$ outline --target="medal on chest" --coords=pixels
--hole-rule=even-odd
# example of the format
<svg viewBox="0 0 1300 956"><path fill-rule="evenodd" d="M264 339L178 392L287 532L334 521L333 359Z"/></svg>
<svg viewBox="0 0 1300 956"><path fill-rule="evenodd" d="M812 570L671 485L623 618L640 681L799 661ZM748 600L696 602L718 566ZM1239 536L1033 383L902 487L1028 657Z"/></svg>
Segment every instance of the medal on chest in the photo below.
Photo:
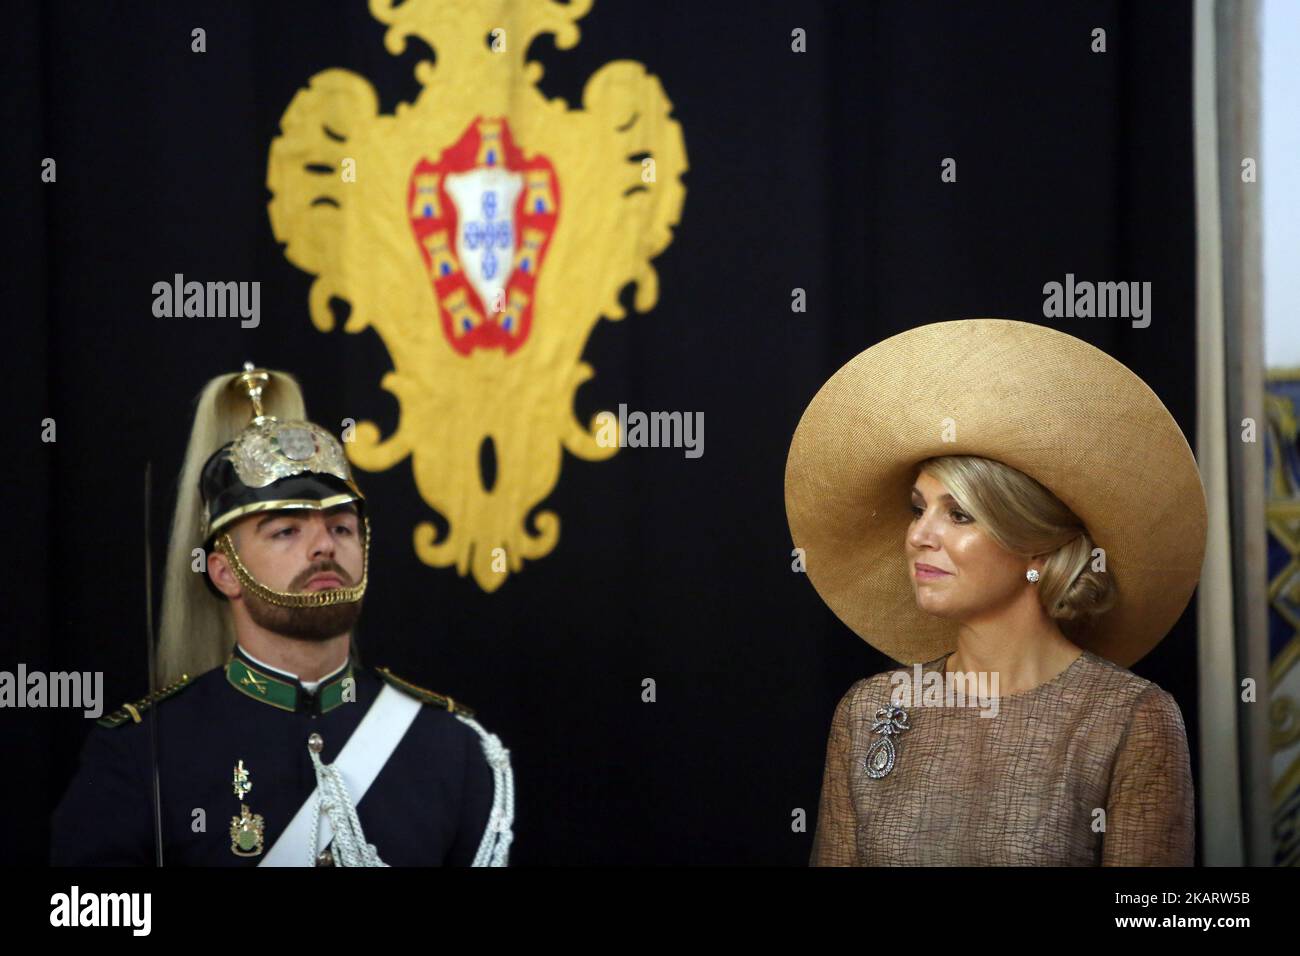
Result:
<svg viewBox="0 0 1300 956"><path fill-rule="evenodd" d="M264 848L264 820L261 815L252 813L242 801L252 787L248 772L240 759L235 767L233 784L234 794L241 800L239 816L232 817L230 828L231 851L234 855L242 857L252 857L260 855Z"/></svg>

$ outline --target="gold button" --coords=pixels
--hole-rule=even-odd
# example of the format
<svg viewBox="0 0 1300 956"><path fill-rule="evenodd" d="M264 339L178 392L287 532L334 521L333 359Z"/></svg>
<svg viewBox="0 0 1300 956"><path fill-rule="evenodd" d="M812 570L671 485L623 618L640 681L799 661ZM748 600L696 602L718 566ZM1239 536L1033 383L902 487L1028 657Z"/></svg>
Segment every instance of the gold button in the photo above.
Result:
<svg viewBox="0 0 1300 956"><path fill-rule="evenodd" d="M319 754L323 748L323 739L319 733L312 733L308 739L308 746L311 751Z"/></svg>

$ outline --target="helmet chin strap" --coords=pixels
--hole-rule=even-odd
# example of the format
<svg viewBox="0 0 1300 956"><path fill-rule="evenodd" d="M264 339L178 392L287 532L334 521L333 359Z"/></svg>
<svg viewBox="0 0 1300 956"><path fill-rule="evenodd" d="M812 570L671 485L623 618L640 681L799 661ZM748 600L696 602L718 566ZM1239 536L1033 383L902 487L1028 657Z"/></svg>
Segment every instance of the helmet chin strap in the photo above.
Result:
<svg viewBox="0 0 1300 956"><path fill-rule="evenodd" d="M363 546L363 573L359 583L350 587L297 592L282 591L270 588L257 581L241 560L228 533L223 533L214 544L215 550L227 557L241 586L269 604L292 608L329 606L360 601L365 592L368 580L368 564L370 537L369 517L363 517L365 531Z"/></svg>

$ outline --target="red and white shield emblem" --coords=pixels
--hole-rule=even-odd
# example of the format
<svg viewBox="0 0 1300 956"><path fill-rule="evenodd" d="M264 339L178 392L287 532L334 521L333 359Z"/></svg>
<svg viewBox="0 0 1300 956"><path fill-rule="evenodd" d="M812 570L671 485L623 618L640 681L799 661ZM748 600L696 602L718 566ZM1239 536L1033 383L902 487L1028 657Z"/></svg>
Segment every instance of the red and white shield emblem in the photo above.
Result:
<svg viewBox="0 0 1300 956"><path fill-rule="evenodd" d="M503 347L508 354L524 343L531 328L535 287L559 213L559 183L550 160L543 155L526 159L514 142L505 118L485 119L476 118L456 143L442 152L437 162L422 158L413 171L408 189L408 207L413 233L426 266L444 332L456 351L466 356L475 348Z"/></svg>

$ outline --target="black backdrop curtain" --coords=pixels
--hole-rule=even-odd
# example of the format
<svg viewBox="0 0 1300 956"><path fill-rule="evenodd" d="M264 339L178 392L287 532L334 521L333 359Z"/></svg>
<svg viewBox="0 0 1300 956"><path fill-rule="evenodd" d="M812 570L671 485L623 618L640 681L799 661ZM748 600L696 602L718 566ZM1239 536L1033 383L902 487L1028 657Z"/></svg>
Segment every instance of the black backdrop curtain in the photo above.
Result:
<svg viewBox="0 0 1300 956"><path fill-rule="evenodd" d="M372 589L357 637L366 660L467 701L513 751L518 795L514 863L806 863L830 715L846 688L889 663L840 624L792 565L781 490L787 446L802 409L825 379L858 351L909 326L984 315L1049 323L1109 351L1152 385L1188 435L1196 434L1190 4L597 2L571 51L540 37L531 53L546 66L540 89L577 105L585 79L611 59L636 59L661 78L683 129L690 166L681 225L657 264L662 298L651 313L596 325L584 354L597 373L575 396L580 422L604 407L704 412L705 455L629 447L602 464L566 457L548 507L562 520L559 546L489 595L451 570L425 567L412 554L411 527L430 517L405 464L357 477L373 505ZM338 65L373 81L386 114L419 91L411 72L425 47L390 56L365 3L16 3L6 6L6 258L9 539L2 669L104 671L107 708L146 692L141 475L150 460L156 581L196 394L205 379L251 360L299 375L314 420L372 419L390 434L398 407L377 385L390 361L376 334L317 333L306 316L310 277L287 262L267 223L266 154L287 103L315 72ZM47 856L48 815L68 782L89 723L71 711L1 711L4 764L24 782L1 790L11 826L0 857L37 864ZM152 284L178 274L260 280L262 322L154 318ZM1146 330L1117 319L1043 319L1043 283L1078 278L1152 282L1154 319ZM1184 710L1197 778L1195 604L1172 635L1134 669L1170 690ZM40 182L42 158L57 159L58 183ZM942 158L958 160L958 183L940 181ZM194 27L207 29L207 53L189 52ZM1106 29L1108 53L1089 51L1096 27ZM642 679L657 681L658 702L641 702ZM57 443L39 440L44 418L57 421ZM791 312L793 288L806 290L807 313ZM793 29L807 31L807 53L791 52ZM808 811L808 833L791 830L796 808Z"/></svg>

